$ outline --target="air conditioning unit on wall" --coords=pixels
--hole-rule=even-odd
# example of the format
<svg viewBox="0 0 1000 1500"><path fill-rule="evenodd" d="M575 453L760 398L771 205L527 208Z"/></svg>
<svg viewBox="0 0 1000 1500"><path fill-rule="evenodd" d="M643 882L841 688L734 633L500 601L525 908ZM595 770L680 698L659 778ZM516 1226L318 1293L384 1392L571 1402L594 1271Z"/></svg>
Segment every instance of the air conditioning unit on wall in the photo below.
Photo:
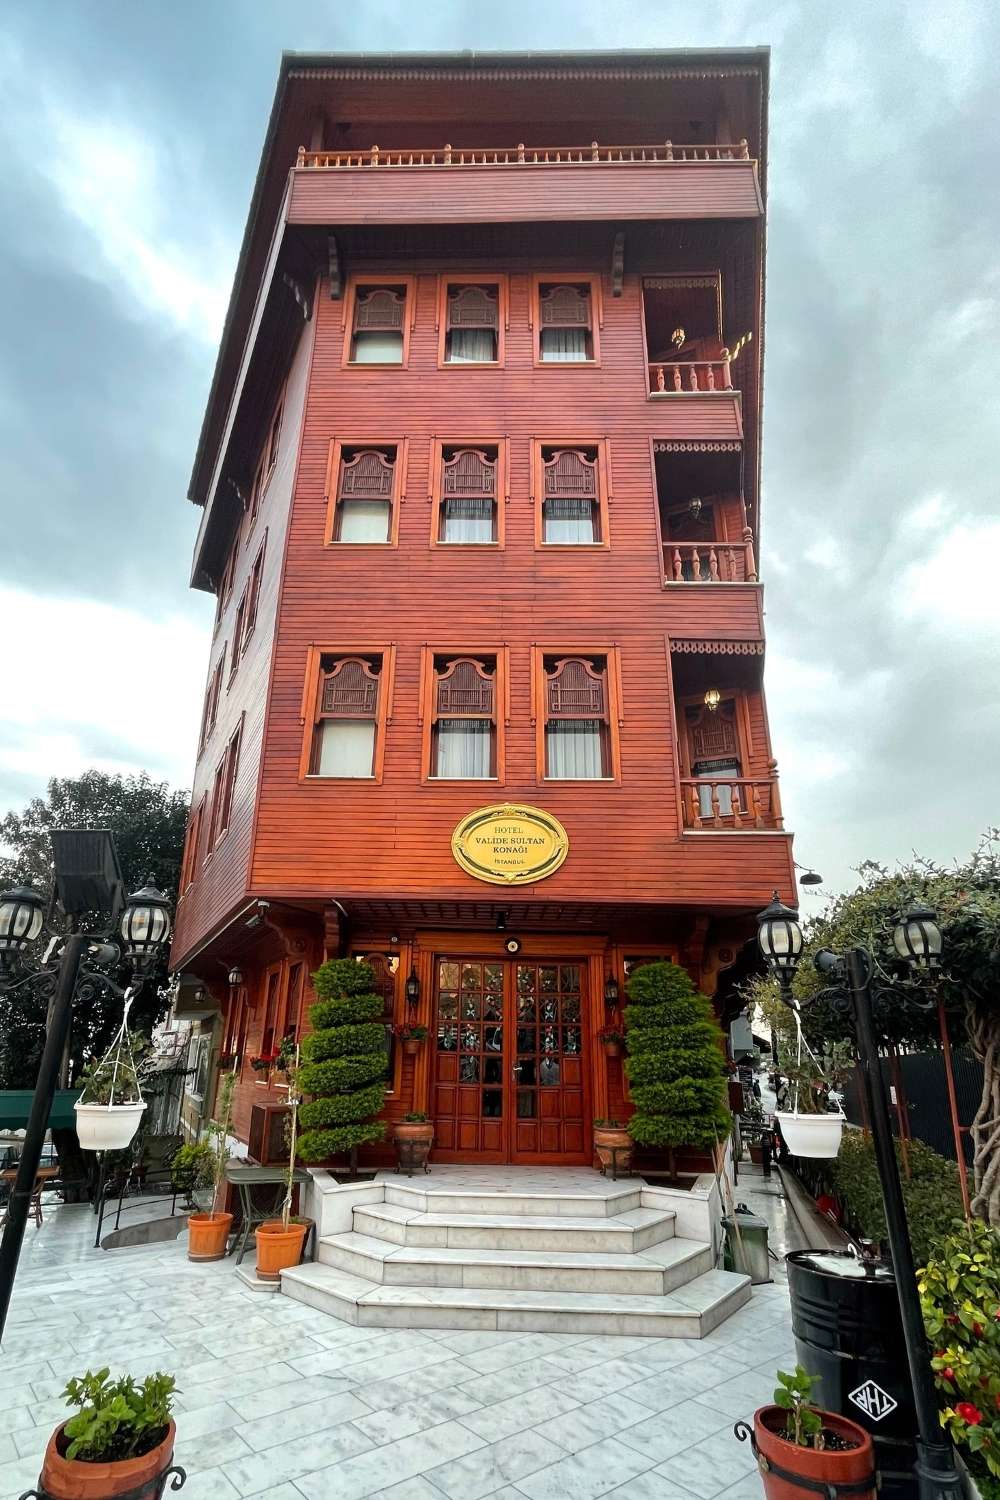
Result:
<svg viewBox="0 0 1000 1500"><path fill-rule="evenodd" d="M290 1112L288 1105L279 1103L262 1103L252 1105L248 1145L248 1158L262 1166L284 1165L288 1162L289 1146L286 1137L286 1125Z"/></svg>

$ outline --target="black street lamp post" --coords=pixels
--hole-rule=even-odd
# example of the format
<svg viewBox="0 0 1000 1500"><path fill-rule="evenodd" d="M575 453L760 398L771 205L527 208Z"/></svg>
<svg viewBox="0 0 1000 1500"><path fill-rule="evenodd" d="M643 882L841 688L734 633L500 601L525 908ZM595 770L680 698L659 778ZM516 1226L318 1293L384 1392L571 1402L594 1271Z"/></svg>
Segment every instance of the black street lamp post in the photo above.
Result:
<svg viewBox="0 0 1000 1500"><path fill-rule="evenodd" d="M854 1027L885 1212L888 1239L899 1303L918 1428L916 1474L921 1500L942 1500L960 1494L963 1488L950 1442L942 1439L937 1398L922 1315L913 1254L879 1058L872 989L873 959L863 947L852 947L842 956L823 949L815 957L815 965L831 984L803 1004L824 1000L850 1015ZM804 946L796 912L780 903L776 892L772 903L758 915L760 950L778 981L783 1002L795 1009L790 986ZM915 970L938 968L943 941L932 910L916 906L896 919L892 938L897 954ZM902 1003L922 1004L908 995Z"/></svg>
<svg viewBox="0 0 1000 1500"><path fill-rule="evenodd" d="M69 893L81 870L60 868L60 844L54 839L57 890L71 927L84 909L99 909L110 917L110 931L95 936L72 931L48 950L41 963L32 963L27 956L29 947L42 933L45 903L40 893L24 885L0 895L0 991L28 988L48 1003L47 1032L16 1176L9 1199L0 1249L0 1339L3 1333L46 1130L70 1029L74 996L108 991L124 1000L126 993L106 971L121 964L123 953L137 979L152 969L170 932L169 902L151 883L124 900L111 834L73 834L75 857L83 851L93 856L87 884L77 886L80 905L73 911L74 899ZM120 942L108 941L120 916Z"/></svg>

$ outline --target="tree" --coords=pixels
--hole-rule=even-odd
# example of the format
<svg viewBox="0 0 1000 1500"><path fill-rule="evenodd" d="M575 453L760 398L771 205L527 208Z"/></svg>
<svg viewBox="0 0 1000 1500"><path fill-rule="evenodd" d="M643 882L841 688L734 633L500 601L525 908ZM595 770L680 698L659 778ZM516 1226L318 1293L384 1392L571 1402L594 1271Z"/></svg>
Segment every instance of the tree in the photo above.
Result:
<svg viewBox="0 0 1000 1500"><path fill-rule="evenodd" d="M688 973L674 963L658 962L635 968L628 979L627 992L631 1003L624 1010L628 1051L625 1067L636 1109L628 1128L637 1144L674 1148L678 1146L710 1147L727 1136L732 1124L727 1106L723 1038L709 998L696 992Z"/></svg>
<svg viewBox="0 0 1000 1500"><path fill-rule="evenodd" d="M974 1212L995 1227L1000 1226L1000 830L991 829L968 860L949 869L920 858L891 870L868 860L858 867L858 887L838 897L825 914L806 924L802 957L792 984L792 993L802 1002L816 995L827 982L811 961L821 947L838 951L860 944L873 954L876 980L929 1005L926 1010L892 1003L876 1005L879 1034L887 1042L923 1049L938 1044L938 1001L946 1007L952 1040L966 1040L984 1067L983 1095L971 1129L974 1151ZM899 960L892 942L893 919L916 900L924 901L936 911L945 942L940 970L911 970ZM854 1040L850 1018L820 1001L803 1012L805 1029L814 1048L838 1040ZM754 981L754 998L760 1000L763 989L778 993L773 981Z"/></svg>
<svg viewBox="0 0 1000 1500"><path fill-rule="evenodd" d="M298 1154L305 1162L317 1162L383 1136L384 1124L372 1118L383 1107L386 1064L382 998L374 992L375 976L371 965L348 958L326 961L312 977L319 1001L310 1008L310 1022L314 1029L302 1045L304 1061L298 1078L302 1091L313 1096L298 1112L303 1131L298 1144Z"/></svg>
<svg viewBox="0 0 1000 1500"><path fill-rule="evenodd" d="M127 891L141 887L148 875L172 900L176 895L188 809L188 793L171 790L166 782L156 782L146 773L125 776L90 770L76 778L51 778L46 796L32 799L22 813L8 813L0 822L0 841L9 851L0 857L0 890L23 880L48 893L53 884L51 832L61 828L108 828L114 833ZM0 995L0 1088L33 1088L44 1039L45 1007L26 986L13 995ZM70 1052L77 1070L89 1056L105 1051L121 1021L121 1003L106 994L75 1008ZM136 1029L150 1031L165 1011L166 954L133 1003L131 1021ZM80 921L84 930L95 930L100 924L97 916Z"/></svg>

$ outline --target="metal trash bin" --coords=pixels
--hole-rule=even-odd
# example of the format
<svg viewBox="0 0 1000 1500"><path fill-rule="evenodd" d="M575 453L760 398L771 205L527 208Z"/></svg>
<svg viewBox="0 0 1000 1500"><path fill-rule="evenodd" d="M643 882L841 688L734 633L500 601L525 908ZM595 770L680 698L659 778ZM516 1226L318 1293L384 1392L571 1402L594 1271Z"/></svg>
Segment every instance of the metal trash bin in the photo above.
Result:
<svg viewBox="0 0 1000 1500"><path fill-rule="evenodd" d="M814 1393L817 1404L855 1421L873 1437L883 1500L915 1500L918 1491L914 1474L916 1420L895 1280L890 1263L858 1257L853 1251L802 1250L786 1256L797 1361L820 1381Z"/></svg>
<svg viewBox="0 0 1000 1500"><path fill-rule="evenodd" d="M770 1257L768 1243L768 1222L753 1214L745 1204L738 1204L733 1215L723 1217L721 1221L725 1234L724 1257L723 1263L726 1270L750 1275L752 1286L772 1282Z"/></svg>

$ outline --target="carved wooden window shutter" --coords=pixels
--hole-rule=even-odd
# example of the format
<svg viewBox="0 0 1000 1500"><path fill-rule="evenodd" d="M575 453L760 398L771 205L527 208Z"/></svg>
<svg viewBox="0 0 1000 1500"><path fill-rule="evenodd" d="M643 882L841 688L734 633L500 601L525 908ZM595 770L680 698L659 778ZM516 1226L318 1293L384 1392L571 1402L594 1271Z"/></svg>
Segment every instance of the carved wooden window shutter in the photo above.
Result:
<svg viewBox="0 0 1000 1500"><path fill-rule="evenodd" d="M366 291L359 291L354 305L354 332L384 332L403 333L406 299L405 293L389 288L376 288Z"/></svg>
<svg viewBox="0 0 1000 1500"><path fill-rule="evenodd" d="M468 328L498 330L499 322L499 306L497 292L477 285L449 288L447 300L447 330Z"/></svg>
<svg viewBox="0 0 1000 1500"><path fill-rule="evenodd" d="M432 745L430 775L437 777L463 779L485 779L495 775L496 757L496 689L495 668L474 658L459 658L436 663L432 715Z"/></svg>
<svg viewBox="0 0 1000 1500"><path fill-rule="evenodd" d="M730 699L721 703L714 712L699 706L689 707L686 712L688 743L692 774L706 776L739 773L741 759L735 701Z"/></svg>
<svg viewBox="0 0 1000 1500"><path fill-rule="evenodd" d="M436 685L435 718L442 716L454 717L467 716L493 718L495 713L495 678L489 674L482 663L470 658L461 658L453 661L437 674Z"/></svg>
<svg viewBox="0 0 1000 1500"><path fill-rule="evenodd" d="M541 290L539 298L539 315L541 328L587 328L591 327L590 301L588 291L572 284L564 284Z"/></svg>
<svg viewBox="0 0 1000 1500"><path fill-rule="evenodd" d="M544 489L546 498L568 498L594 500L597 496L597 456L589 457L584 450L576 449L554 450L544 461Z"/></svg>
<svg viewBox="0 0 1000 1500"><path fill-rule="evenodd" d="M481 543L495 541L497 529L497 456L481 449L457 449L448 457L449 450L444 450L442 465L441 488L442 503L438 535L440 540L447 542Z"/></svg>
<svg viewBox="0 0 1000 1500"><path fill-rule="evenodd" d="M338 492L338 500L361 500L390 501L392 496L395 461L376 449L366 449L342 460Z"/></svg>
<svg viewBox="0 0 1000 1500"><path fill-rule="evenodd" d="M547 676L547 717L552 718L580 718L608 720L606 679L604 667L596 668L582 658L568 658L556 662Z"/></svg>
<svg viewBox="0 0 1000 1500"><path fill-rule="evenodd" d="M363 658L348 657L334 663L331 669L323 674L318 718L375 719L377 710L378 696L378 675Z"/></svg>

